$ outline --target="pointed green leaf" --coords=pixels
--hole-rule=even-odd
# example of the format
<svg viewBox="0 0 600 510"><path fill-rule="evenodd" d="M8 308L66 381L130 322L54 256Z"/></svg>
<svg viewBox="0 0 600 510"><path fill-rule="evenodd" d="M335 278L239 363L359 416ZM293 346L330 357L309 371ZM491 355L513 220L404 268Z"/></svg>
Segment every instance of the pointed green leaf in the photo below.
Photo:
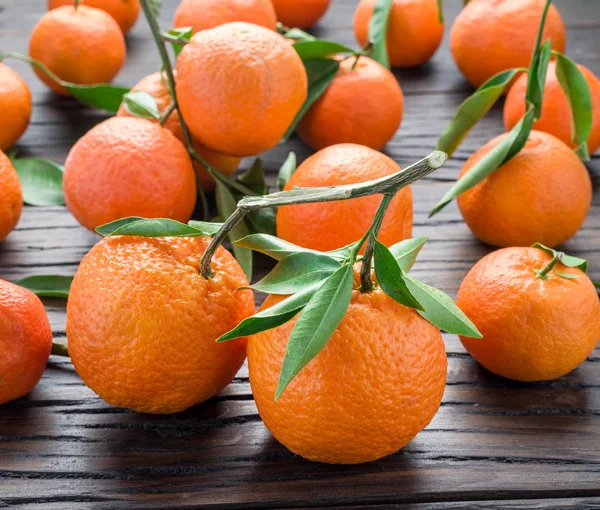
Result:
<svg viewBox="0 0 600 510"><path fill-rule="evenodd" d="M339 61L328 59L318 59L316 60L303 60L308 79L308 93L307 98L303 105L286 132L281 142L282 143L288 140L295 130L297 125L314 102L317 101L326 90L337 74L339 67Z"/></svg>
<svg viewBox="0 0 600 510"><path fill-rule="evenodd" d="M302 60L321 59L340 53L353 53L354 50L336 42L316 39L309 41L299 41L292 45Z"/></svg>
<svg viewBox="0 0 600 510"><path fill-rule="evenodd" d="M517 154L524 146L532 129L534 118L534 110L530 107L523 117L503 139L471 168L467 173L460 178L442 198L430 213L430 217L437 213L459 195L476 185Z"/></svg>
<svg viewBox="0 0 600 510"><path fill-rule="evenodd" d="M248 280L250 281L252 277L252 251L241 246L234 242L249 235L249 231L246 223L242 221L232 228L228 236L233 246L233 252L235 257L245 273ZM218 212L220 217L227 218L236 210L237 203L231 191L220 181L216 181L216 193L215 191Z"/></svg>
<svg viewBox="0 0 600 510"><path fill-rule="evenodd" d="M440 23L444 23L444 0L438 0L439 21Z"/></svg>
<svg viewBox="0 0 600 510"><path fill-rule="evenodd" d="M587 272L588 266L588 261L584 259L577 257L572 256L548 247L540 243L535 243L531 247L540 249L546 251L554 257L558 255L561 263L568 267L576 267L580 269L584 272Z"/></svg>
<svg viewBox="0 0 600 510"><path fill-rule="evenodd" d="M254 233L262 233L276 236L276 211L272 208L265 208L252 211L246 216L247 223L251 232Z"/></svg>
<svg viewBox="0 0 600 510"><path fill-rule="evenodd" d="M570 105L572 116L572 139L573 143L576 147L576 151L580 158L585 161L589 161L590 157L587 145L587 141L591 132L593 122L592 109L592 102L590 88L588 82L576 63L564 55L554 52L556 60L556 75Z"/></svg>
<svg viewBox="0 0 600 510"><path fill-rule="evenodd" d="M354 278L353 266L349 264L340 268L327 279L315 293L302 311L290 336L283 362L278 386L275 395L275 401L279 398L284 390L298 373L323 349L335 331L345 315L350 303Z"/></svg>
<svg viewBox="0 0 600 510"><path fill-rule="evenodd" d="M470 96L461 104L454 117L440 137L438 141L436 149L445 151L450 157L460 145L463 140L479 120L484 117L491 108L502 95L508 86L519 72L528 71L524 68L510 69L497 74L491 78L482 85Z"/></svg>
<svg viewBox="0 0 600 510"><path fill-rule="evenodd" d="M387 32L389 16L393 2L393 0L376 0L372 16L369 25L369 41L372 46L370 56L381 64L388 68L390 67L387 49Z"/></svg>
<svg viewBox="0 0 600 510"><path fill-rule="evenodd" d="M205 232L198 228L170 219L162 218L149 219L134 217L119 220L100 226L95 231L104 237L120 235L150 237L204 237L212 235L212 228Z"/></svg>
<svg viewBox="0 0 600 510"><path fill-rule="evenodd" d="M314 41L317 39L310 34L298 28L292 28L286 32L285 32L284 36L285 38L297 41Z"/></svg>
<svg viewBox="0 0 600 510"><path fill-rule="evenodd" d="M405 275L405 279L408 287L411 292L423 306L425 310L417 312L432 324L446 332L473 338L482 338L481 334L477 328L448 295L439 290L429 286L409 275Z"/></svg>
<svg viewBox="0 0 600 510"><path fill-rule="evenodd" d="M271 307L265 309L248 318L244 319L236 328L218 338L216 342L221 342L252 335L264 331L275 328L287 322L297 315L305 306L320 286L320 282L319 284L308 287L297 293L283 300Z"/></svg>
<svg viewBox="0 0 600 510"><path fill-rule="evenodd" d="M134 116L151 120L159 120L161 116L155 98L147 92L143 91L133 91L126 94L123 98L123 105L128 112Z"/></svg>
<svg viewBox="0 0 600 510"><path fill-rule="evenodd" d="M224 224L221 222L207 222L203 221L189 220L188 225L202 232L207 236L214 236L220 229Z"/></svg>
<svg viewBox="0 0 600 510"><path fill-rule="evenodd" d="M40 297L45 297L68 298L69 290L73 280L73 277L68 276L50 275L37 275L27 277L13 283L30 290Z"/></svg>
<svg viewBox="0 0 600 510"><path fill-rule="evenodd" d="M427 241L428 237L419 237L410 239L404 240L390 247L389 250L398 263L401 269L405 272L410 271L420 251Z"/></svg>
<svg viewBox="0 0 600 510"><path fill-rule="evenodd" d="M256 158L254 162L250 168L236 177L236 180L255 192L259 195L263 195L268 193L268 186L265 179L264 167L261 158Z"/></svg>
<svg viewBox="0 0 600 510"><path fill-rule="evenodd" d="M277 182L278 188L281 192L295 171L297 167L297 160L296 156L294 152L290 152L288 156L281 167L278 173Z"/></svg>
<svg viewBox="0 0 600 510"><path fill-rule="evenodd" d="M544 91L546 79L548 64L550 60L551 52L551 41L547 40L540 49L536 50L529 70L526 94L526 103L533 105L535 119L539 119L542 111Z"/></svg>
<svg viewBox="0 0 600 510"><path fill-rule="evenodd" d="M86 105L113 113L117 112L122 102L124 95L128 93L130 88L107 84L91 85L87 86L70 84L66 87L77 100Z"/></svg>
<svg viewBox="0 0 600 510"><path fill-rule="evenodd" d="M22 190L24 202L29 205L36 206L64 205L63 184L63 168L56 163L46 159L38 158L17 158L11 160L18 175Z"/></svg>
<svg viewBox="0 0 600 510"><path fill-rule="evenodd" d="M403 273L398 263L388 248L377 240L374 247L374 260L376 277L380 287L386 294L399 303L422 311L424 309L412 294L406 284Z"/></svg>
<svg viewBox="0 0 600 510"><path fill-rule="evenodd" d="M565 273L554 270L554 273L563 278L572 280L580 278L580 275L576 275L570 274Z"/></svg>
<svg viewBox="0 0 600 510"><path fill-rule="evenodd" d="M594 282L592 282L594 286L598 289L600 289L600 282L592 281Z"/></svg>
<svg viewBox="0 0 600 510"><path fill-rule="evenodd" d="M237 246L260 252L277 260L281 260L286 257L294 253L300 252L321 254L321 252L304 248L288 242L284 240L271 235L263 234L251 234L235 242ZM346 257L330 251L329 255L338 260L342 260Z"/></svg>
<svg viewBox="0 0 600 510"><path fill-rule="evenodd" d="M340 268L340 262L326 255L313 253L299 252L290 255L282 259L268 275L250 287L257 291L272 294L291 294L323 280L327 278Z"/></svg>

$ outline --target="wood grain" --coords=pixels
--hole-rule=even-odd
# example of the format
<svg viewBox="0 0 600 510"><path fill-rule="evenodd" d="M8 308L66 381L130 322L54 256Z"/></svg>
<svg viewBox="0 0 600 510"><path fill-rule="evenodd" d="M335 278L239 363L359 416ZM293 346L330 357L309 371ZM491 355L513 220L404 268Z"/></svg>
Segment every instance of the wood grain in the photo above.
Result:
<svg viewBox="0 0 600 510"><path fill-rule="evenodd" d="M30 395L0 408L0 508L12 506L29 509L132 508L320 508L324 507L424 509L600 508L600 348L574 372L552 383L520 384L501 379L481 368L468 356L455 336L445 335L449 361L448 383L440 411L429 426L402 451L378 462L356 466L331 466L304 461L276 442L262 424L251 395L246 366L218 397L175 416L142 415L109 406L83 385L69 361L53 357L42 380ZM412 187L415 198L415 234L431 237L414 269L416 275L454 295L464 275L476 261L491 250L474 239L462 221L454 204L429 221L426 214L449 186L467 157L486 141L502 131L501 108L496 107L443 168ZM453 65L445 37L444 44L431 63L420 68L396 73L406 96L403 126L385 151L404 166L424 156L470 90ZM81 228L63 207L26 208L18 228L0 247L0 278L13 279L36 273L74 274L79 261L99 238ZM73 142L106 115L50 94L25 65L14 63L33 89L34 113L31 126L19 144L21 155L42 156L62 162ZM569 30L568 53L599 75L600 3L587 0L556 0ZM0 7L0 50L26 52L28 33L45 8L42 0L2 0ZM592 278L600 280L600 158L595 157L589 166L594 185L594 204L583 229L565 245L565 251L588 258ZM128 38L128 61L117 82L129 85L158 68L158 59L145 24L140 21ZM315 34L353 45L352 20L355 0L335 0ZM295 150L302 159L311 153L295 138L264 155L270 181L289 150ZM56 340L65 340L65 306L60 300L45 300ZM162 25L169 26L176 1L163 0ZM257 258L257 278L273 265L265 256ZM459 1L447 1L449 25L459 8Z"/></svg>

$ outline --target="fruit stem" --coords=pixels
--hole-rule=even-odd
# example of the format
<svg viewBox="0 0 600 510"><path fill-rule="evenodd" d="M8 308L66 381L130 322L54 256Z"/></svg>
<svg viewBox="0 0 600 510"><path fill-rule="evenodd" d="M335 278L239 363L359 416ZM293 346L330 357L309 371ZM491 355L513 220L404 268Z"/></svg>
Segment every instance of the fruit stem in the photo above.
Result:
<svg viewBox="0 0 600 510"><path fill-rule="evenodd" d="M69 357L68 350L68 346L65 344L53 342L52 345L51 354L54 355L66 357Z"/></svg>
<svg viewBox="0 0 600 510"><path fill-rule="evenodd" d="M545 280L549 279L548 278L548 274L562 258L562 252L556 252L552 259L540 270L535 271L538 278Z"/></svg>
<svg viewBox="0 0 600 510"><path fill-rule="evenodd" d="M374 180L348 185L308 188L302 188L296 187L291 190L273 193L268 195L260 196L244 197L238 202L236 210L225 222L211 241L201 260L200 272L205 278L209 278L213 274L210 264L214 253L219 245L227 236L230 231L251 211L265 208L308 203L336 201L362 197L370 195L380 194L393 196L402 188L422 178L442 166L447 159L447 154L441 151L433 151L427 157L408 167L393 174ZM385 196L380 207L387 207ZM370 232L375 226L371 225ZM383 209L382 216L386 213Z"/></svg>
<svg viewBox="0 0 600 510"><path fill-rule="evenodd" d="M171 103L165 111L164 111L159 120L160 125L163 126L176 108L176 104L175 102L171 102Z"/></svg>
<svg viewBox="0 0 600 510"><path fill-rule="evenodd" d="M368 238L366 247L363 255L360 273L360 279L361 283L360 292L368 292L373 289L374 286L371 277L371 267L375 243L384 219L386 213L390 203L396 194L401 188L400 188L393 192L385 194L377 210L372 224L367 233Z"/></svg>

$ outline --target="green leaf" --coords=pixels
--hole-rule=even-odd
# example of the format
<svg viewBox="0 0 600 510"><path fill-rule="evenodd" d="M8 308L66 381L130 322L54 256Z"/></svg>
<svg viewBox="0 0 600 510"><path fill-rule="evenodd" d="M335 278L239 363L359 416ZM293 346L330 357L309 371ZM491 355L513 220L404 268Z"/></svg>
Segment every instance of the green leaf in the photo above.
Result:
<svg viewBox="0 0 600 510"><path fill-rule="evenodd" d="M298 28L292 28L284 34L285 38L297 41L314 41L317 39L310 34Z"/></svg>
<svg viewBox="0 0 600 510"><path fill-rule="evenodd" d="M405 279L408 287L411 292L423 306L425 311L417 311L421 316L440 329L449 333L475 338L482 338L481 334L477 328L448 295L439 290L429 286L409 275L405 275Z"/></svg>
<svg viewBox="0 0 600 510"><path fill-rule="evenodd" d="M97 227L96 232L104 237L120 235L150 237L205 237L213 235L212 228L209 228L207 232L189 225L170 219L162 218L148 219L136 217L131 217L122 219ZM203 222L196 222L199 224Z"/></svg>
<svg viewBox="0 0 600 510"><path fill-rule="evenodd" d="M265 174L263 164L261 158L256 158L254 162L250 168L237 176L236 180L255 192L259 195L263 195L268 193L268 186L265 179Z"/></svg>
<svg viewBox="0 0 600 510"><path fill-rule="evenodd" d="M251 234L235 242L237 246L260 252L277 260L281 260L290 255L297 252L312 253L320 255L323 253L301 247L274 236L265 234ZM344 260L346 257L330 251L329 255L337 260Z"/></svg>
<svg viewBox="0 0 600 510"><path fill-rule="evenodd" d="M592 281L594 282L592 282L594 286L598 289L600 289L600 282Z"/></svg>
<svg viewBox="0 0 600 510"><path fill-rule="evenodd" d="M491 78L482 85L470 96L461 104L454 117L440 137L435 149L445 151L450 157L460 145L463 140L479 120L484 117L491 108L502 95L517 74L527 70L524 68L516 68L507 70L497 74Z"/></svg>
<svg viewBox="0 0 600 510"><path fill-rule="evenodd" d="M444 0L437 0L438 4L439 17L439 21L440 23L444 23Z"/></svg>
<svg viewBox="0 0 600 510"><path fill-rule="evenodd" d="M250 281L252 277L252 251L235 243L237 241L249 235L249 231L245 222L241 221L234 227L230 231L228 236L233 246L233 252L235 257L245 273L248 280ZM215 191L218 213L221 218L228 218L236 209L237 203L231 191L220 181L216 181L216 191Z"/></svg>
<svg viewBox="0 0 600 510"><path fill-rule="evenodd" d="M246 216L248 226L253 233L262 233L276 236L276 211L272 208L264 208L252 211Z"/></svg>
<svg viewBox="0 0 600 510"><path fill-rule="evenodd" d="M463 177L458 180L442 198L430 213L429 217L433 216L459 195L476 185L517 154L524 146L532 129L534 118L534 112L533 108L529 108L523 117L503 139L470 169Z"/></svg>
<svg viewBox="0 0 600 510"><path fill-rule="evenodd" d="M372 46L370 57L389 69L390 66L387 50L387 31L389 16L393 2L393 0L376 0L372 16L369 25L369 41Z"/></svg>
<svg viewBox="0 0 600 510"><path fill-rule="evenodd" d="M584 259L578 257L572 256L560 251L555 250L544 245L540 243L536 243L531 247L540 249L545 251L552 255L553 258L557 256L562 264L568 267L576 267L586 273L588 268L588 261Z"/></svg>
<svg viewBox="0 0 600 510"><path fill-rule="evenodd" d="M30 290L40 297L47 297L68 298L69 290L73 280L73 277L54 275L37 275L33 276L27 277L13 283Z"/></svg>
<svg viewBox="0 0 600 510"><path fill-rule="evenodd" d="M573 143L576 147L576 152L582 160L589 161L590 157L587 144L587 141L591 132L593 122L591 93L589 85L576 63L564 55L554 51L556 62L556 74L559 82L566 96L570 106L572 114L572 124L573 130L572 139Z"/></svg>
<svg viewBox="0 0 600 510"><path fill-rule="evenodd" d="M281 260L269 274L258 282L251 286L256 291L272 294L291 294L323 280L327 278L340 268L340 262L326 255L313 253L299 252L290 255Z"/></svg>
<svg viewBox="0 0 600 510"><path fill-rule="evenodd" d="M281 192L287 183L290 179L295 171L297 167L297 160L296 156L294 152L290 152L288 156L282 165L278 173L277 182L278 188Z"/></svg>
<svg viewBox="0 0 600 510"><path fill-rule="evenodd" d="M152 120L159 120L161 116L155 98L147 92L143 91L134 91L126 94L123 98L123 104L126 110L131 114L137 117Z"/></svg>
<svg viewBox="0 0 600 510"><path fill-rule="evenodd" d="M406 284L403 273L398 263L388 248L377 240L374 247L374 255L375 271L378 283L381 288L386 294L399 303L419 310L423 310L423 308L417 300L411 293Z"/></svg>
<svg viewBox="0 0 600 510"><path fill-rule="evenodd" d="M416 238L408 239L395 244L389 248L389 250L398 263L403 272L407 272L411 269L420 251L427 241L428 237L420 237Z"/></svg>
<svg viewBox="0 0 600 510"><path fill-rule="evenodd" d="M570 274L565 273L554 270L554 274L555 273L559 276L566 279L570 279L572 280L580 278L580 275L576 275Z"/></svg>
<svg viewBox="0 0 600 510"><path fill-rule="evenodd" d="M214 236L220 229L224 224L221 222L211 222L191 220L188 223L188 225L202 232L207 236Z"/></svg>
<svg viewBox="0 0 600 510"><path fill-rule="evenodd" d="M216 342L221 342L231 340L236 338L248 336L277 327L291 320L297 313L301 311L321 285L319 284L303 289L303 290L281 301L273 306L263 310L250 317L245 319L234 329L218 338Z"/></svg>
<svg viewBox="0 0 600 510"><path fill-rule="evenodd" d="M280 143L286 142L295 130L297 125L314 102L317 101L326 90L337 74L339 68L339 64L338 60L324 59L316 60L303 60L308 79L308 93L307 98L300 110L289 127Z"/></svg>
<svg viewBox="0 0 600 510"><path fill-rule="evenodd" d="M63 182L63 167L49 160L40 158L17 158L12 160L13 165L18 175L22 189L24 202L29 205L36 206L64 205Z"/></svg>
<svg viewBox="0 0 600 510"><path fill-rule="evenodd" d="M528 75L528 80L525 100L527 104L533 105L535 119L539 119L542 111L544 91L546 79L548 64L550 60L551 50L551 41L547 40L542 47L536 50L531 63Z"/></svg>
<svg viewBox="0 0 600 510"><path fill-rule="evenodd" d="M125 95L129 92L130 88L107 84L89 85L88 86L71 84L65 86L77 100L86 105L113 113L117 112L122 102Z"/></svg>
<svg viewBox="0 0 600 510"><path fill-rule="evenodd" d="M333 41L315 39L315 40L296 42L293 46L296 51L302 60L317 59L321 59L329 57L338 53L352 53L355 51L348 47Z"/></svg>
<svg viewBox="0 0 600 510"><path fill-rule="evenodd" d="M182 27L180 28L174 28L162 34L164 40L171 42L174 51L176 56L180 53L184 46L180 41L184 41L189 42L193 34L193 30L192 27Z"/></svg>
<svg viewBox="0 0 600 510"><path fill-rule="evenodd" d="M354 278L353 265L348 264L341 267L327 279L315 293L302 311L289 338L287 347L283 362L278 386L275 395L275 401L279 398L285 389L293 379L325 346L335 331L345 315L350 303Z"/></svg>

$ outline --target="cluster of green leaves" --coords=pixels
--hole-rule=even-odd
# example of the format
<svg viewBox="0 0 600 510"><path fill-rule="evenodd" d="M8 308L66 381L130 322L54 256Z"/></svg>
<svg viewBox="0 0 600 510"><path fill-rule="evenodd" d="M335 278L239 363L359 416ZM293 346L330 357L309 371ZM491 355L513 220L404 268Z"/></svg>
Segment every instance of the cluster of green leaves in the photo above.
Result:
<svg viewBox="0 0 600 510"><path fill-rule="evenodd" d="M510 69L497 74L485 83L472 95L462 103L453 119L441 136L436 148L451 155L474 126L490 109L502 95L518 74L527 71L528 79L525 102L526 110L524 115L505 137L461 178L451 188L434 207L430 214L432 216L441 210L457 196L476 185L516 155L525 146L534 123L541 115L548 64L552 55L555 56L557 77L567 97L571 108L573 120L573 142L577 147L576 152L584 160L589 160L587 141L592 128L591 97L589 86L583 75L575 63L567 57L551 50L551 44L549 40L542 45L541 40L547 12L551 0L548 0L540 25L536 49L528 69L520 68Z"/></svg>
<svg viewBox="0 0 600 510"><path fill-rule="evenodd" d="M362 240L341 249L324 253L303 248L269 235L255 233L235 243L240 246L266 254L278 260L277 266L265 277L250 287L254 290L270 294L289 295L285 299L241 322L236 328L220 337L217 341L225 341L254 334L277 327L298 316L287 346L275 399L279 397L291 381L325 346L344 317L350 304L354 283L354 259ZM386 294L401 304L416 309L419 314L437 327L451 333L482 338L476 327L454 303L448 295L420 281L408 274L420 250L426 242L426 237L403 241L389 248L377 241L374 253L374 266L377 283Z"/></svg>
<svg viewBox="0 0 600 510"><path fill-rule="evenodd" d="M557 271L554 267L554 263L559 262L568 267L575 267L586 273L588 268L588 264L587 260L569 255L563 252L552 249L540 243L535 243L533 247L546 251L552 255L551 264L552 262L551 270L557 275L566 279L576 279L580 276ZM544 273L544 267L534 271L542 279L548 279L548 275Z"/></svg>

